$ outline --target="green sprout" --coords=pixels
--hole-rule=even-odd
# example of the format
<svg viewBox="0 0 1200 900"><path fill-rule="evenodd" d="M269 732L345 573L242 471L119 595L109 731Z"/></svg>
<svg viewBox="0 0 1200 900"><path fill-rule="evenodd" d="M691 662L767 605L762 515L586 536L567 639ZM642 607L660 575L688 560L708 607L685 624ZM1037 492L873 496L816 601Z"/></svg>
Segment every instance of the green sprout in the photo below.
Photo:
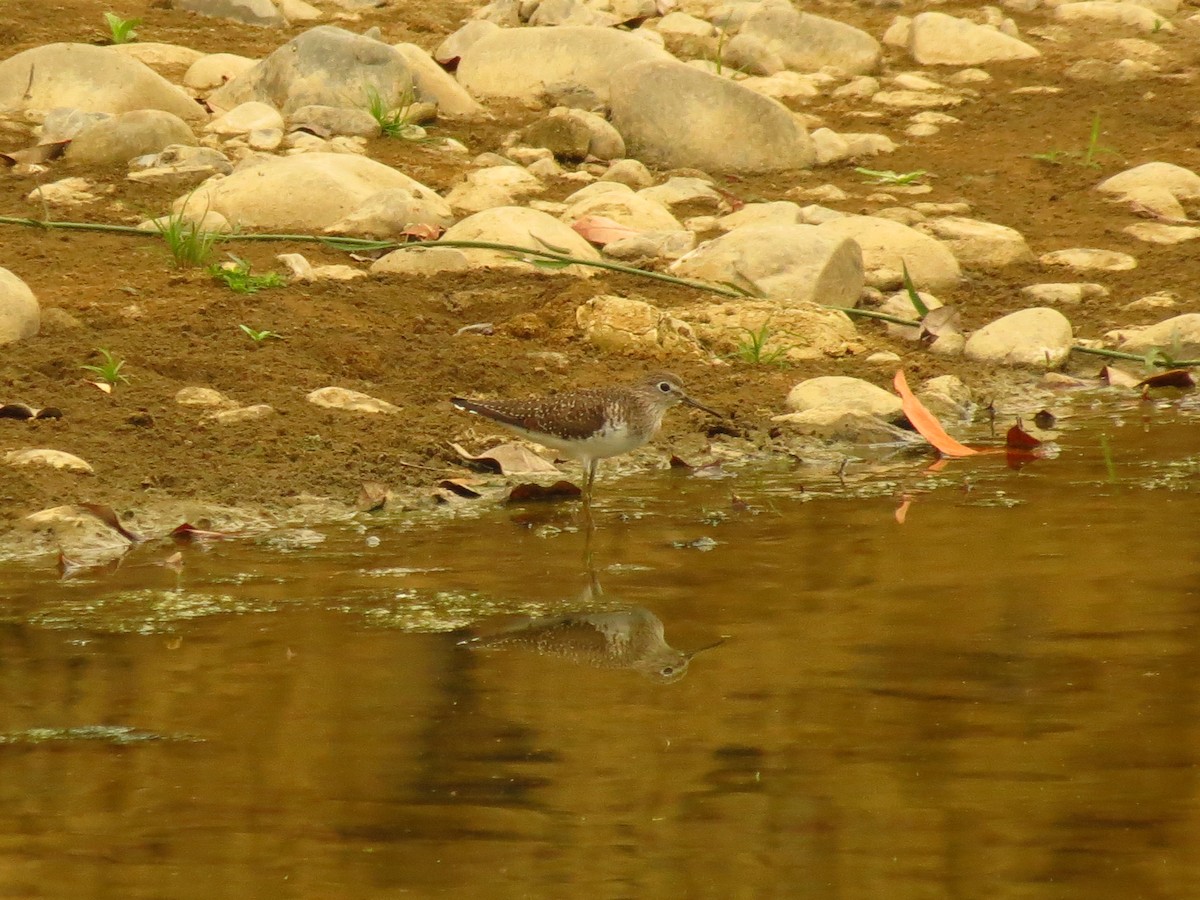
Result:
<svg viewBox="0 0 1200 900"><path fill-rule="evenodd" d="M389 106L377 89L372 86L367 88L367 111L378 124L384 137L414 141L423 141L427 137L425 129L411 121L412 106L415 102L415 95L411 86L401 95L397 106Z"/></svg>
<svg viewBox="0 0 1200 900"><path fill-rule="evenodd" d="M136 27L142 24L142 19L138 18L128 19L123 19L119 16L111 12L105 12L104 17L110 31L110 40L112 44L116 45L129 43L135 41L137 37Z"/></svg>
<svg viewBox="0 0 1200 900"><path fill-rule="evenodd" d="M1031 154L1031 158L1059 166L1065 159L1074 159L1083 167L1096 169L1101 168L1098 158L1104 154L1118 155L1117 151L1100 145L1101 127L1101 118L1098 112L1094 114L1089 133L1088 141L1083 150L1070 151L1062 150L1053 150L1042 153Z"/></svg>
<svg viewBox="0 0 1200 900"><path fill-rule="evenodd" d="M747 335L746 339L740 342L733 356L745 362L752 364L777 364L782 365L786 360L787 347L779 347L768 351L766 347L771 337L770 325L765 321L757 331L747 328L742 329Z"/></svg>
<svg viewBox="0 0 1200 900"><path fill-rule="evenodd" d="M255 345L260 345L271 338L282 340L282 334L267 330L256 330L244 324L239 324L239 328L253 341Z"/></svg>
<svg viewBox="0 0 1200 900"><path fill-rule="evenodd" d="M853 170L858 174L873 179L870 183L878 185L899 185L904 186L913 185L929 174L926 170L918 170L902 173L889 170L874 170L862 167L857 167Z"/></svg>
<svg viewBox="0 0 1200 900"><path fill-rule="evenodd" d="M104 383L111 386L115 386L119 383L129 383L129 377L120 373L125 361L113 355L110 351L100 348L95 351L102 355L102 363L95 365L82 365L81 368L91 373Z"/></svg>
<svg viewBox="0 0 1200 900"><path fill-rule="evenodd" d="M266 288L283 286L286 282L282 275L273 272L262 275L251 275L251 264L245 259L229 254L232 262L210 266L208 270L211 275L236 293L250 294Z"/></svg>
<svg viewBox="0 0 1200 900"><path fill-rule="evenodd" d="M177 267L189 266L193 267L202 265L207 261L220 237L218 233L203 230L197 222L186 219L182 209L155 223L157 229L167 246Z"/></svg>

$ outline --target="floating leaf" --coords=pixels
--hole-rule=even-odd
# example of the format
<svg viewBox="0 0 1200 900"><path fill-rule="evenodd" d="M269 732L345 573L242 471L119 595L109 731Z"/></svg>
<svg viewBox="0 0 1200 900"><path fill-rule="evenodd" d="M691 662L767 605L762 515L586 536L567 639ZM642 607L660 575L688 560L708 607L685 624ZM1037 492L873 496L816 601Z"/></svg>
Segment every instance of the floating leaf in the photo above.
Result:
<svg viewBox="0 0 1200 900"><path fill-rule="evenodd" d="M527 474L558 473L558 469L522 444L512 442L499 445L480 454L471 454L459 445L452 443L452 447L463 459L483 465L486 469L506 475Z"/></svg>
<svg viewBox="0 0 1200 900"><path fill-rule="evenodd" d="M913 501L910 495L906 494L902 496L901 501L894 514L896 522L901 525L905 523L908 511L911 506Z"/></svg>
<svg viewBox="0 0 1200 900"><path fill-rule="evenodd" d="M581 497L582 493L581 489L572 483L561 479L548 487L534 483L523 483L515 486L510 492L506 502L511 503L541 502L574 499Z"/></svg>
<svg viewBox="0 0 1200 900"><path fill-rule="evenodd" d="M966 446L956 441L947 434L935 416L912 394L902 369L897 371L894 380L894 386L902 400L902 410L915 429L932 445L945 456L962 457L978 454L978 450Z"/></svg>
<svg viewBox="0 0 1200 900"><path fill-rule="evenodd" d="M183 565L183 558L182 553L178 551L165 559L156 562L155 565L167 568L177 573L182 571Z"/></svg>

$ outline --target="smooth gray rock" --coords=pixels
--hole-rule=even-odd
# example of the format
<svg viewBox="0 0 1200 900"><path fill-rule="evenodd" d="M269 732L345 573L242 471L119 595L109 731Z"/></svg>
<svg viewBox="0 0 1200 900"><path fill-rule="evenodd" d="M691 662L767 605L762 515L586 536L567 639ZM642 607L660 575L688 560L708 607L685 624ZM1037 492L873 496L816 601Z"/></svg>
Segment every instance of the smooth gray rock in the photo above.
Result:
<svg viewBox="0 0 1200 900"><path fill-rule="evenodd" d="M172 0L175 8L210 17L226 19L245 24L263 27L277 27L286 25L287 21L271 0Z"/></svg>
<svg viewBox="0 0 1200 900"><path fill-rule="evenodd" d="M807 168L814 160L814 148L807 132L784 105L723 78L671 60L642 62L616 70L610 83L611 122L624 139L630 155L650 164L666 168L692 167L710 171L757 173Z"/></svg>
<svg viewBox="0 0 1200 900"><path fill-rule="evenodd" d="M412 88L412 74L403 54L389 45L333 26L319 26L303 33L210 95L207 101L218 110L228 110L252 99L269 103L286 115L304 106L315 105L367 109L374 92L389 108L397 105Z"/></svg>
<svg viewBox="0 0 1200 900"><path fill-rule="evenodd" d="M1177 359L1193 359L1200 356L1200 313L1187 313L1170 318L1147 327L1122 329L1107 333L1105 338L1117 341L1117 349L1125 352L1144 354L1155 348L1164 349Z"/></svg>

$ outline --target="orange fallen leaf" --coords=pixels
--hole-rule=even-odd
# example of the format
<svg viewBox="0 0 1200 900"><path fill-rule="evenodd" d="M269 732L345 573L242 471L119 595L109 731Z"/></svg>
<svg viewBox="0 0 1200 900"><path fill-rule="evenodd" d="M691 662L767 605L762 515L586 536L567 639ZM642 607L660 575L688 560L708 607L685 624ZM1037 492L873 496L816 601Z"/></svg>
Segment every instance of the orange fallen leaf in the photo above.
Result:
<svg viewBox="0 0 1200 900"><path fill-rule="evenodd" d="M932 445L945 456L962 457L978 454L980 451L966 446L955 440L947 434L937 419L911 392L902 369L897 371L894 380L894 386L901 398L903 412L915 429Z"/></svg>

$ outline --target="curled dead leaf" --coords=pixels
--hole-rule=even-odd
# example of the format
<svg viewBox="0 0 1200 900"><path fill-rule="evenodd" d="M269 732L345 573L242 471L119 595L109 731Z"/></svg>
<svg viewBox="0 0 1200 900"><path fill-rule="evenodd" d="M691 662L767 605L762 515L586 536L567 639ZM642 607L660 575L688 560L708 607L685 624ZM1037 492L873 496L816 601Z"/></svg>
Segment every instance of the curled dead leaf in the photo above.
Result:
<svg viewBox="0 0 1200 900"><path fill-rule="evenodd" d="M439 487L456 495L456 496L468 499L479 499L482 495L472 487L468 481L464 479L444 479L438 483Z"/></svg>
<svg viewBox="0 0 1200 900"><path fill-rule="evenodd" d="M1006 434L1006 446L1007 450L1030 451L1041 446L1043 442L1025 431L1018 420L1017 424L1013 425Z"/></svg>
<svg viewBox="0 0 1200 900"><path fill-rule="evenodd" d="M459 445L451 442L451 447L465 460L477 464L486 470L506 475L543 474L560 472L557 468L522 444L509 442L497 446L479 454L471 454Z"/></svg>

